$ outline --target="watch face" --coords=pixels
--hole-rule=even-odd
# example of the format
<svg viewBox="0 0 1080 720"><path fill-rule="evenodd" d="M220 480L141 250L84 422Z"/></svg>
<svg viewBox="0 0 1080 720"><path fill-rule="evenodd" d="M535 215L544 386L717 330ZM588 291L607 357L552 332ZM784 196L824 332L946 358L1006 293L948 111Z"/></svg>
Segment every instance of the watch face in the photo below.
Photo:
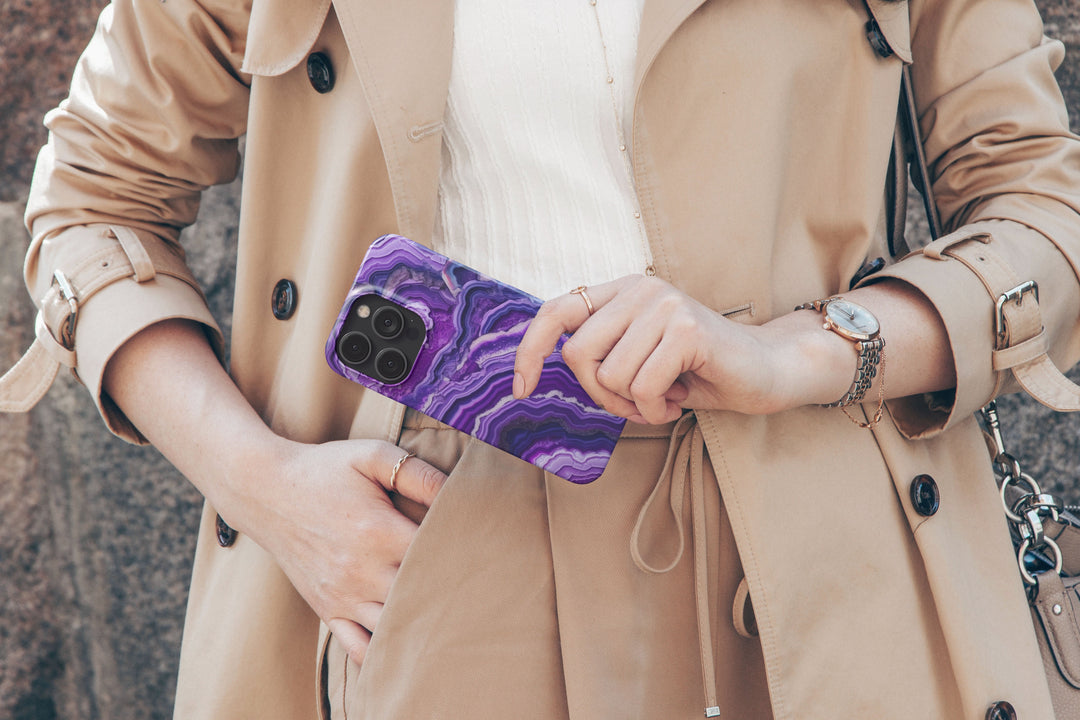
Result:
<svg viewBox="0 0 1080 720"><path fill-rule="evenodd" d="M879 325L875 316L862 306L840 298L830 301L825 308L825 316L836 331L845 336L855 340L871 340L879 334Z"/></svg>

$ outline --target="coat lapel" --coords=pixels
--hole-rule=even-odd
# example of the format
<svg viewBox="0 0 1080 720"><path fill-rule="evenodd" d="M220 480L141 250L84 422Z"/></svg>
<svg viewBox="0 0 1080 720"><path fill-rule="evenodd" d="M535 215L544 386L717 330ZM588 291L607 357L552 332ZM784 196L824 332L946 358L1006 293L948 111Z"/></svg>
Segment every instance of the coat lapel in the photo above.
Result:
<svg viewBox="0 0 1080 720"><path fill-rule="evenodd" d="M638 41L634 86L635 99L637 97L644 78L660 50L675 31L705 0L645 0Z"/></svg>
<svg viewBox="0 0 1080 720"><path fill-rule="evenodd" d="M390 3L373 0L335 0L334 5L373 116L387 162L401 232L421 242L428 242L434 223L443 121L451 63L453 35L453 3L424 0L396 0ZM638 59L635 74L635 96L655 57L674 31L704 0L646 0L638 43ZM424 23L413 22L422 16Z"/></svg>
<svg viewBox="0 0 1080 720"><path fill-rule="evenodd" d="M335 0L334 6L375 123L388 169L400 232L419 242L428 243L433 227L437 197L442 129L452 56L453 3L424 0Z"/></svg>

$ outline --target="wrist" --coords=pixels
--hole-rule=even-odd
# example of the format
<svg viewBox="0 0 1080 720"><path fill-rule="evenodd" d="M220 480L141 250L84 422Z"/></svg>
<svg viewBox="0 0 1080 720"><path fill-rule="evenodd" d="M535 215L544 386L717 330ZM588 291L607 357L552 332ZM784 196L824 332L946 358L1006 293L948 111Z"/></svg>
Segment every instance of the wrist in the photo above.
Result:
<svg viewBox="0 0 1080 720"><path fill-rule="evenodd" d="M217 467L208 470L197 484L210 503L232 528L249 535L258 535L254 531L260 524L259 515L269 509L280 495L281 481L289 475L283 471L290 463L300 444L278 435L260 421L253 423L238 424L230 428L229 436L219 436L219 451L213 454L220 460L212 461Z"/></svg>
<svg viewBox="0 0 1080 720"><path fill-rule="evenodd" d="M812 309L795 311L769 323L786 346L783 352L777 353L783 364L778 376L785 379L788 408L806 405L828 405L844 398L852 385L858 363L858 352L855 344L824 328L820 313Z"/></svg>
<svg viewBox="0 0 1080 720"><path fill-rule="evenodd" d="M836 296L825 299L802 304L796 310L813 310L820 313L823 320L823 328L852 345L856 351L856 368L850 387L839 400L825 403L825 407L839 407L853 423L865 428L871 428L880 421L884 407L884 355L885 340L881 337L879 321L870 310L843 297ZM872 418L865 422L850 413L846 408L861 402L875 382L877 377L877 406Z"/></svg>

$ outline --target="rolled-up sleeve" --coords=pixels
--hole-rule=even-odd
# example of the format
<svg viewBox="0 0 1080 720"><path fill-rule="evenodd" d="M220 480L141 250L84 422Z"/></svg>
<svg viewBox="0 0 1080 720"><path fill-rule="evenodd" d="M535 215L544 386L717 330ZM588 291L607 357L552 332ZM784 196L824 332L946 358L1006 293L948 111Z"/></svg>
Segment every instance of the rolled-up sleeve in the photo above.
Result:
<svg viewBox="0 0 1080 720"><path fill-rule="evenodd" d="M59 275L71 281L79 308L73 339L74 371L92 394L111 430L132 443L143 439L101 389L104 368L114 352L140 330L164 319L185 318L202 323L215 350L222 350L221 334L187 265L179 241L180 230L195 221L202 189L234 179L239 169L238 139L245 131L249 80L241 71L249 8L245 2L176 0L153 2L118 0L103 11L95 34L76 67L69 97L45 117L50 139L39 155L25 217L33 239L25 263L25 280L35 301L41 307ZM130 265L129 273L115 271L117 263ZM49 327L54 337L60 337L59 328Z"/></svg>
<svg viewBox="0 0 1080 720"><path fill-rule="evenodd" d="M1080 139L1069 131L1065 105L1053 73L1065 54L1062 44L1043 38L1041 21L1032 3L1009 0L945 0L913 4L913 82L930 173L945 230L955 238L976 237L1020 279L1038 283L1042 320L1049 342L1049 356L1060 369L1070 367L1080 356ZM994 367L996 300L969 266L948 255L915 252L874 277L873 282L889 277L905 281L922 292L937 310L948 333L957 375L955 391L891 400L889 408L900 429L909 437L928 437L967 417L999 392L1015 389L1015 384Z"/></svg>

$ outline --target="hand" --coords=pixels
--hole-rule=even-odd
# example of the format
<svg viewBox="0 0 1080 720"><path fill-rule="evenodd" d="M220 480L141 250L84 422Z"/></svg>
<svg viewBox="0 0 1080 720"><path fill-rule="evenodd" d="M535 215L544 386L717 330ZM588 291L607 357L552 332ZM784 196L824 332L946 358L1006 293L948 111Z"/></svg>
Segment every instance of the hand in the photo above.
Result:
<svg viewBox="0 0 1080 720"><path fill-rule="evenodd" d="M771 413L797 404L791 388L789 368L798 357L795 341L767 326L753 327L730 321L659 278L635 275L587 288L595 310L590 317L585 301L571 293L546 301L522 338L516 357L515 396L524 398L536 388L544 358L550 355L563 332L572 334L561 350L564 359L593 400L612 413L636 422L661 423L676 419L684 408L728 409L753 414ZM811 325L820 331L820 322L812 321Z"/></svg>
<svg viewBox="0 0 1080 720"><path fill-rule="evenodd" d="M130 419L186 477L190 479L229 524L249 536L272 555L306 601L337 635L354 661L361 662L402 559L418 527L395 509L387 493L392 468L406 451L385 441L351 440L315 445L285 440L267 427L222 368L199 326L188 321L166 321L150 326L125 343L108 363L104 383L107 392ZM429 507L446 479L442 473L418 458L411 458L402 465L395 480L398 493Z"/></svg>
<svg viewBox="0 0 1080 720"><path fill-rule="evenodd" d="M403 557L418 527L395 508L388 495L391 470L406 451L384 441L351 440L315 445L281 441L277 453L266 454L256 470L260 480L247 484L259 494L234 507L237 519L222 515L272 554L293 585L344 646L353 661L361 664ZM429 507L446 479L444 474L415 456L402 463L395 480L396 492Z"/></svg>

